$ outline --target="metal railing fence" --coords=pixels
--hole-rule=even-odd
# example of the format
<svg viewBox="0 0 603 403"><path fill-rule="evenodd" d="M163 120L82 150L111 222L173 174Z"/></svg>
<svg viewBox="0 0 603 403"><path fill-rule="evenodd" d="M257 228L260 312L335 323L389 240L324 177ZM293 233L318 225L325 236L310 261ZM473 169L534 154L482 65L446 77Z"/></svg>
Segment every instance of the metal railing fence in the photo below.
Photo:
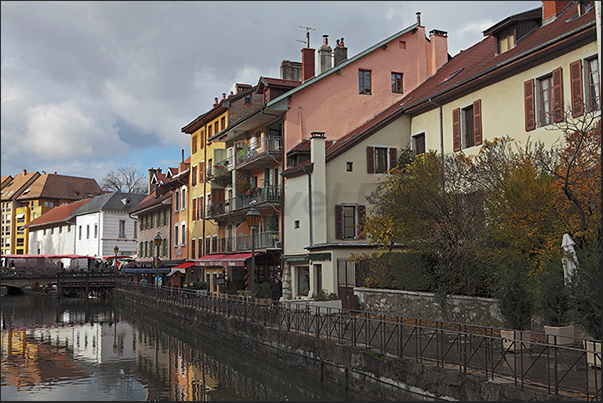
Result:
<svg viewBox="0 0 603 403"><path fill-rule="evenodd" d="M449 322L410 318L333 308L311 307L300 308L298 304L282 303L272 304L270 300L257 299L253 301L247 297L219 294L207 294L185 289L156 288L131 282L119 281L116 288L149 295L163 301L241 320L258 322L289 332L293 332L359 347L384 356L411 358L418 363L426 363L442 367L457 367L460 372L482 375L489 379L512 383L517 387L541 389L555 395L564 394L580 400L601 401L601 352L592 345L587 348L587 343L601 343L598 341L575 337L572 346L549 344L545 334L530 331L530 342L508 340L501 337L500 331L505 329Z"/></svg>

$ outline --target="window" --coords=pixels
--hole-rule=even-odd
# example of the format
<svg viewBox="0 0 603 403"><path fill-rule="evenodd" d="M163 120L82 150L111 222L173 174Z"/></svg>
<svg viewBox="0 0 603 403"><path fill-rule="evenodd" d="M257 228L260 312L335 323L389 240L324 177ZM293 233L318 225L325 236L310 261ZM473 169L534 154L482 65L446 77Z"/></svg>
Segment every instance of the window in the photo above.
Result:
<svg viewBox="0 0 603 403"><path fill-rule="evenodd" d="M197 135L193 135L191 139L191 145L192 143L191 149L192 147L192 152L193 154L197 152Z"/></svg>
<svg viewBox="0 0 603 403"><path fill-rule="evenodd" d="M211 247L210 249L211 243L211 237L209 236L207 236L205 242L205 253L208 254L211 252Z"/></svg>
<svg viewBox="0 0 603 403"><path fill-rule="evenodd" d="M382 146L375 147L369 146L367 149L367 173L384 173L393 168L397 165L397 149L392 147Z"/></svg>
<svg viewBox="0 0 603 403"><path fill-rule="evenodd" d="M586 90L587 100L586 105L588 111L592 111L599 110L601 106L600 103L600 93L599 70L598 61L597 57L590 58L592 59L585 60L585 68L586 80L587 92Z"/></svg>
<svg viewBox="0 0 603 403"><path fill-rule="evenodd" d="M426 134L422 133L412 137L412 139L413 155L415 156L426 153L425 152L425 135Z"/></svg>
<svg viewBox="0 0 603 403"><path fill-rule="evenodd" d="M195 259L196 257L195 255L196 251L195 247L196 241L194 238L191 241L191 259Z"/></svg>
<svg viewBox="0 0 603 403"><path fill-rule="evenodd" d="M126 221L124 220L119 220L119 238L126 238Z"/></svg>
<svg viewBox="0 0 603 403"><path fill-rule="evenodd" d="M358 74L359 84L359 94L365 94L370 95L372 94L371 89L371 71L365 70L359 70Z"/></svg>
<svg viewBox="0 0 603 403"><path fill-rule="evenodd" d="M87 225L86 228L86 239L90 239L90 225Z"/></svg>
<svg viewBox="0 0 603 403"><path fill-rule="evenodd" d="M94 227L94 237L95 239L98 238L98 224L95 224Z"/></svg>
<svg viewBox="0 0 603 403"><path fill-rule="evenodd" d="M476 146L482 144L481 103L481 99L473 102L470 106L453 110L453 148L455 152L465 148Z"/></svg>
<svg viewBox="0 0 603 403"><path fill-rule="evenodd" d="M81 240L82 238L82 226L80 225L78 229L78 239Z"/></svg>
<svg viewBox="0 0 603 403"><path fill-rule="evenodd" d="M402 73L393 73L392 71L391 76L392 93L403 93L403 83L402 79L403 77Z"/></svg>
<svg viewBox="0 0 603 403"><path fill-rule="evenodd" d="M314 287L316 292L320 292L322 289L322 265L320 264L314 264L315 274L315 287Z"/></svg>
<svg viewBox="0 0 603 403"><path fill-rule="evenodd" d="M309 292L309 266L301 266L297 268L297 294L303 296L307 296Z"/></svg>
<svg viewBox="0 0 603 403"><path fill-rule="evenodd" d="M191 173L191 184L193 187L197 185L197 170L198 166L196 165L195 164L192 168Z"/></svg>
<svg viewBox="0 0 603 403"><path fill-rule="evenodd" d="M224 130L226 126L225 121L225 117L222 117L220 121L220 130Z"/></svg>
<svg viewBox="0 0 603 403"><path fill-rule="evenodd" d="M208 138L211 138L213 135L213 127L212 125L208 125Z"/></svg>
<svg viewBox="0 0 603 403"><path fill-rule="evenodd" d="M526 131L534 130L536 127L540 127L560 122L564 119L562 77L562 72L561 68L557 68L550 74L534 79L529 80L524 83L525 124ZM571 83L575 86L575 81ZM574 98L572 102L576 101Z"/></svg>
<svg viewBox="0 0 603 403"><path fill-rule="evenodd" d="M216 135L219 131L219 123L217 120L214 124L214 131Z"/></svg>
<svg viewBox="0 0 603 403"><path fill-rule="evenodd" d="M299 229L300 227L300 220L295 220L294 223L294 227L295 229Z"/></svg>
<svg viewBox="0 0 603 403"><path fill-rule="evenodd" d="M174 196L175 212L179 212L178 211L180 208L179 204L180 200L180 191L178 190L176 190Z"/></svg>
<svg viewBox="0 0 603 403"><path fill-rule="evenodd" d="M347 162L346 165L346 169L348 172L352 172L353 170L353 162Z"/></svg>
<svg viewBox="0 0 603 403"><path fill-rule="evenodd" d="M183 188L181 192L182 196L181 209L184 210L186 209L186 188Z"/></svg>
<svg viewBox="0 0 603 403"><path fill-rule="evenodd" d="M174 227L174 247L178 247L179 235L179 227L177 223Z"/></svg>
<svg viewBox="0 0 603 403"><path fill-rule="evenodd" d="M251 103L251 94L249 94L245 96L245 103L247 104Z"/></svg>
<svg viewBox="0 0 603 403"><path fill-rule="evenodd" d="M185 246L186 244L186 224L182 224L181 227L181 246Z"/></svg>
<svg viewBox="0 0 603 403"><path fill-rule="evenodd" d="M514 27L500 33L497 37L498 39L497 44L498 50L497 48L499 54L503 53L515 47L515 40Z"/></svg>
<svg viewBox="0 0 603 403"><path fill-rule="evenodd" d="M360 234L363 225L366 209L364 205L348 204L344 205L335 205L336 231L336 239L361 239Z"/></svg>

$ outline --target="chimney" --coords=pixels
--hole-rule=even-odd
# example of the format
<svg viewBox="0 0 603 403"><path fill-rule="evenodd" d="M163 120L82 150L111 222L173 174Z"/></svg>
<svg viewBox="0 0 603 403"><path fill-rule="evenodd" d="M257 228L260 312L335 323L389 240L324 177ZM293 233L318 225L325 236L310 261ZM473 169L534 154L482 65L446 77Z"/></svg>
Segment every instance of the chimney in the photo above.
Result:
<svg viewBox="0 0 603 403"><path fill-rule="evenodd" d="M332 48L328 44L328 35L323 35L323 44L319 47L318 51L319 57L319 69L318 74L319 74L332 68Z"/></svg>
<svg viewBox="0 0 603 403"><path fill-rule="evenodd" d="M417 22L417 26L422 26L421 23L421 12L416 12Z"/></svg>
<svg viewBox="0 0 603 403"><path fill-rule="evenodd" d="M298 62L294 62L289 60L282 60L280 68L280 78L286 80L298 81L301 82L302 80L302 63Z"/></svg>
<svg viewBox="0 0 603 403"><path fill-rule="evenodd" d="M248 84L237 83L235 86L236 92L236 94L238 94L248 89L252 88L252 86Z"/></svg>
<svg viewBox="0 0 603 403"><path fill-rule="evenodd" d="M233 91L230 91L229 95L230 96L228 97L233 96Z"/></svg>
<svg viewBox="0 0 603 403"><path fill-rule="evenodd" d="M312 132L310 140L310 159L313 168L310 179L312 187L312 192L309 196L312 200L312 211L310 212L312 233L310 235L310 245L327 243L327 220L323 218L326 213L324 201L327 194L326 165L326 140L324 132Z"/></svg>
<svg viewBox="0 0 603 403"><path fill-rule="evenodd" d="M339 38L336 42L337 44L333 51L334 57L334 65L336 66L343 62L347 60L347 47L344 47L344 38L342 37L340 41Z"/></svg>
<svg viewBox="0 0 603 403"><path fill-rule="evenodd" d="M439 30L434 29L429 32L430 36L431 51L432 55L431 60L431 74L435 74L439 68L443 66L448 60L447 43L447 32Z"/></svg>
<svg viewBox="0 0 603 403"><path fill-rule="evenodd" d="M218 99L216 96L213 106L217 106L218 104Z"/></svg>
<svg viewBox="0 0 603 403"><path fill-rule="evenodd" d="M542 26L552 23L570 1L542 1Z"/></svg>
<svg viewBox="0 0 603 403"><path fill-rule="evenodd" d="M302 81L305 81L315 76L315 49L307 48L302 48Z"/></svg>
<svg viewBox="0 0 603 403"><path fill-rule="evenodd" d="M226 98L226 94L224 93L222 93L222 100L225 100Z"/></svg>
<svg viewBox="0 0 603 403"><path fill-rule="evenodd" d="M27 174L27 170L25 169L23 169L23 175L26 175Z"/></svg>
<svg viewBox="0 0 603 403"><path fill-rule="evenodd" d="M151 182L152 178L159 170L160 173L160 169L149 168L148 171L148 177L147 190L147 194L151 194L155 189L155 184L154 186Z"/></svg>

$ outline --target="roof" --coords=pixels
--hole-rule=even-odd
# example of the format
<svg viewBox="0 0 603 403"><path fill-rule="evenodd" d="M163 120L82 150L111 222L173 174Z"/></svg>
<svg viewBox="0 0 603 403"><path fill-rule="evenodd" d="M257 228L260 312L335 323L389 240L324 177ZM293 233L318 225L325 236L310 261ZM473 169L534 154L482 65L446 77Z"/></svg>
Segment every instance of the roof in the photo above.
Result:
<svg viewBox="0 0 603 403"><path fill-rule="evenodd" d="M511 74L517 72L516 62L526 59L531 56L539 57L538 51L558 43L560 47L567 45L560 43L565 39L591 28L594 35L595 25L594 9L581 16L577 16L577 4L567 8L551 23L538 28L522 38L513 49L500 54L496 54L496 40L494 36L489 36L466 50L461 52L451 59L432 76L402 99L405 111L410 111L420 105L434 109L437 106L429 104L429 99L437 96L450 95L455 90L476 83L477 79L495 74L501 74L503 68L512 68Z"/></svg>
<svg viewBox="0 0 603 403"><path fill-rule="evenodd" d="M27 200L44 198L45 199L55 199L78 200L97 196L104 193L94 178L88 178L62 175L54 174L44 174L37 178L17 199L20 200Z"/></svg>
<svg viewBox="0 0 603 403"><path fill-rule="evenodd" d="M171 205L171 193L167 192L161 195L157 195L157 190L154 190L151 194L147 196L130 211L130 214L136 214L143 211L159 205Z"/></svg>
<svg viewBox="0 0 603 403"><path fill-rule="evenodd" d="M23 191L27 189L23 188L29 183L30 183L39 176L40 176L39 172L33 172L29 173L25 172L24 174L19 174L14 177L7 185L2 188L1 193L1 200L6 201L11 200L17 196Z"/></svg>
<svg viewBox="0 0 603 403"><path fill-rule="evenodd" d="M310 139L303 139L303 140L287 152L287 154L300 153L309 153L311 149L310 144ZM325 148L329 148L333 142L333 140L326 140L325 143Z"/></svg>
<svg viewBox="0 0 603 403"><path fill-rule="evenodd" d="M257 87L257 93L262 93L264 87L268 86L272 87L281 88L294 88L301 85L301 81L290 80L265 77L260 77Z"/></svg>
<svg viewBox="0 0 603 403"><path fill-rule="evenodd" d="M69 219L81 215L93 213L101 211L120 211L129 212L145 198L146 194L140 194L117 192L107 194L95 197L88 202L71 213Z"/></svg>
<svg viewBox="0 0 603 403"><path fill-rule="evenodd" d="M492 35L505 29L514 23L518 21L528 20L535 19L542 19L542 9L539 7L534 9L516 14L508 17L487 29L483 31L484 36Z"/></svg>
<svg viewBox="0 0 603 403"><path fill-rule="evenodd" d="M55 207L23 226L29 228L64 222L70 217L71 213L91 200L90 198L73 202Z"/></svg>
<svg viewBox="0 0 603 403"><path fill-rule="evenodd" d="M295 93L302 90L318 81L355 62L370 53L380 48L384 45L407 33L417 29L418 25L419 24L415 23L410 26L396 33L348 59L334 67L327 70L318 75L307 80L295 88L281 95L273 100L269 101L265 106L269 109L279 109L278 103L279 104Z"/></svg>

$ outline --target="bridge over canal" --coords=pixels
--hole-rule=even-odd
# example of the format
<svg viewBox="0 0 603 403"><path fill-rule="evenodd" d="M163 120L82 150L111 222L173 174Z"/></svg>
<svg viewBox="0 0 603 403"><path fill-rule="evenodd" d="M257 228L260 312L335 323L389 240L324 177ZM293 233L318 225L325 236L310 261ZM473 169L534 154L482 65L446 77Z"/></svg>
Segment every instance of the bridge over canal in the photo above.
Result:
<svg viewBox="0 0 603 403"><path fill-rule="evenodd" d="M9 293L22 293L27 289L43 288L50 291L54 291L60 297L86 297L92 294L97 295L101 295L109 290L114 288L117 280L124 276L113 273L92 273L88 272L82 273L59 273L52 275L37 275L15 276L0 276L0 285L2 288L2 295Z"/></svg>

